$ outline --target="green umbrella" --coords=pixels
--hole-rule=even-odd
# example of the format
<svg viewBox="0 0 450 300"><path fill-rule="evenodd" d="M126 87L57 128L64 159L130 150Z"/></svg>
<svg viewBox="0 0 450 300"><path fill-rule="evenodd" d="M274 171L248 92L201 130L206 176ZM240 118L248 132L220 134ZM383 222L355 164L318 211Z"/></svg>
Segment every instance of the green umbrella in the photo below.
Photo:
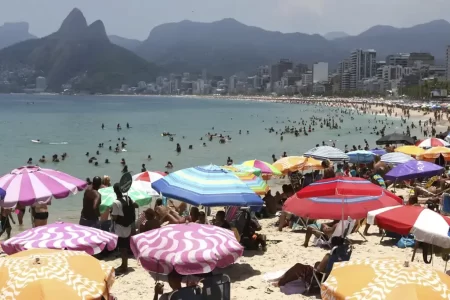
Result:
<svg viewBox="0 0 450 300"><path fill-rule="evenodd" d="M130 198L140 206L144 206L150 204L152 199L152 194L147 191L140 185L133 182L130 189L127 194ZM108 208L112 207L113 203L117 198L112 186L106 188L99 189L99 193L101 194L102 200L101 198L100 211L101 213L105 212Z"/></svg>

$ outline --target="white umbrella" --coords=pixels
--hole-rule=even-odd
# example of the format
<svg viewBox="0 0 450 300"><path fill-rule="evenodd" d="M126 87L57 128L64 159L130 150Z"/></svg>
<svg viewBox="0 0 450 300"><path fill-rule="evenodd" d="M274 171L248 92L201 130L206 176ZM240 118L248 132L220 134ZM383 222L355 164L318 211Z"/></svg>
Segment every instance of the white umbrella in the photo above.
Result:
<svg viewBox="0 0 450 300"><path fill-rule="evenodd" d="M381 156L381 161L386 163L389 164L394 164L394 165L398 164L405 163L411 160L415 160L412 157L406 154L399 152L391 152L393 153L388 153Z"/></svg>
<svg viewBox="0 0 450 300"><path fill-rule="evenodd" d="M348 161L350 157L341 150L333 147L327 146L320 146L311 149L304 154L305 157L311 157L318 160L342 161Z"/></svg>

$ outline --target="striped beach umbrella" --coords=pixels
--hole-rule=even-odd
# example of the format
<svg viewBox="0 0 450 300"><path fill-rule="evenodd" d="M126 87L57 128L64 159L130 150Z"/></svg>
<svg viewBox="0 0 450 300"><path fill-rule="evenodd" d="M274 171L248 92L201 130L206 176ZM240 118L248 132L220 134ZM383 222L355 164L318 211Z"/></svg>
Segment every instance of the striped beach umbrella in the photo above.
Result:
<svg viewBox="0 0 450 300"><path fill-rule="evenodd" d="M250 160L243 162L242 165L247 166L248 166L260 169L263 175L270 175L281 176L282 174L279 170L270 164L266 162L259 160Z"/></svg>
<svg viewBox="0 0 450 300"><path fill-rule="evenodd" d="M156 191L167 197L182 201L193 205L214 206L259 206L263 204L262 199L257 195L242 181L235 175L216 165L210 165L208 166L201 166L184 169L174 172L163 178L153 183L152 186Z"/></svg>
<svg viewBox="0 0 450 300"><path fill-rule="evenodd" d="M22 251L36 248L57 249L61 249L79 251L83 251L91 255L99 254L105 248L111 251L115 250L117 244L118 236L114 234L98 229L92 227L88 227L76 224L63 222L58 222L29 229L18 234L12 238L2 243L2 250L9 255Z"/></svg>
<svg viewBox="0 0 450 300"><path fill-rule="evenodd" d="M412 157L406 154L399 152L391 152L393 153L388 153L384 155L381 156L381 162L394 165L405 163L411 160L415 160Z"/></svg>
<svg viewBox="0 0 450 300"><path fill-rule="evenodd" d="M152 188L151 183L144 182L138 181L133 181L132 185L127 194L130 198L140 206L144 206L150 204L153 196L158 196L159 194ZM107 187L98 190L102 197L101 199L100 210L101 213L105 212L108 208L111 208L113 204L117 197L114 191L113 187Z"/></svg>
<svg viewBox="0 0 450 300"><path fill-rule="evenodd" d="M62 199L75 194L79 191L85 189L87 185L86 181L74 177L62 172L50 169L41 168L37 166L25 166L14 170L0 178L0 188L6 191L6 195L3 200L0 197L0 206L9 208L13 208L18 204L25 206L30 206L37 202L48 202L52 199Z"/></svg>
<svg viewBox="0 0 450 300"><path fill-rule="evenodd" d="M316 158L314 159L320 160L341 161L348 161L350 157L341 150L333 147L327 146L320 146L311 149L304 154L304 156L309 157Z"/></svg>
<svg viewBox="0 0 450 300"><path fill-rule="evenodd" d="M444 140L443 139L435 138L430 138L420 141L418 141L415 145L422 148L441 147L445 147L450 146L450 144Z"/></svg>
<svg viewBox="0 0 450 300"><path fill-rule="evenodd" d="M146 172L139 173L135 175L132 176L132 179L135 181L153 182L160 179L165 176L167 176L167 174L160 172L144 171Z"/></svg>
<svg viewBox="0 0 450 300"><path fill-rule="evenodd" d="M369 163L374 161L375 154L373 152L362 150L355 150L357 151L352 151L347 153L349 160L350 163L365 163L363 164Z"/></svg>

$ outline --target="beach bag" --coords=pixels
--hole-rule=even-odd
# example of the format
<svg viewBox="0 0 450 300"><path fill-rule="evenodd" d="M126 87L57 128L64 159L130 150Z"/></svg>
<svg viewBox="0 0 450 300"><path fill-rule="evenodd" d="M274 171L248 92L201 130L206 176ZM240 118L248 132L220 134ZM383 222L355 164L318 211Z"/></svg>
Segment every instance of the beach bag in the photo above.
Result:
<svg viewBox="0 0 450 300"><path fill-rule="evenodd" d="M402 237L396 244L398 248L401 248L414 247L415 243L415 240L412 238L406 237Z"/></svg>

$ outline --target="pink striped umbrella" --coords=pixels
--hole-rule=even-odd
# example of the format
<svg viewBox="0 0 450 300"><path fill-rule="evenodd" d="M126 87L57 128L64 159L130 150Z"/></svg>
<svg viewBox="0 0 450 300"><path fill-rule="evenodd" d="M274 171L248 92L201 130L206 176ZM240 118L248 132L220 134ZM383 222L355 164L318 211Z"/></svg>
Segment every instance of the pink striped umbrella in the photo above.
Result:
<svg viewBox="0 0 450 300"><path fill-rule="evenodd" d="M149 231L136 235L131 238L131 249L135 256L140 262L143 268L149 271L161 274L169 274L174 268L179 274L186 275L201 274L210 272L216 267L223 268L235 262L243 253L243 248L236 239L232 231L215 226L195 223L182 224L168 225L161 228Z"/></svg>
<svg viewBox="0 0 450 300"><path fill-rule="evenodd" d="M35 248L58 249L62 249L79 251L83 251L90 255L99 254L106 246L109 251L115 250L117 244L118 236L108 232L93 228L71 223L59 222L43 226L41 226L31 229L25 231L4 242L1 246L4 252L10 255L18 252Z"/></svg>
<svg viewBox="0 0 450 300"><path fill-rule="evenodd" d="M0 206L11 208L15 207L19 203L24 206L30 206L37 202L49 202L53 197L57 199L65 198L78 192L86 188L87 184L84 180L81 180L59 171L41 168L37 166L25 166L14 170L0 178L0 188L4 189L7 193L6 197L0 201Z"/></svg>

